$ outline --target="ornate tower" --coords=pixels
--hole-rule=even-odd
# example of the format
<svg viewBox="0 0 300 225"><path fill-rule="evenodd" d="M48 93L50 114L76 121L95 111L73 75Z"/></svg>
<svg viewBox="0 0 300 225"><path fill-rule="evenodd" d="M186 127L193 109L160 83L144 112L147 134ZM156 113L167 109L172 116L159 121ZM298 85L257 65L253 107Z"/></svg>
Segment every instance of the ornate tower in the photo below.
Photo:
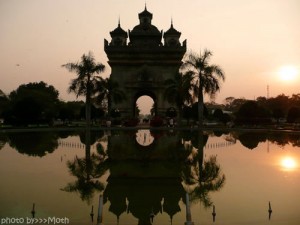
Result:
<svg viewBox="0 0 300 225"><path fill-rule="evenodd" d="M174 29L172 22L170 29L163 34L163 31L159 31L156 26L152 25L152 21L153 15L145 7L144 11L138 14L139 20L139 24L135 26L132 30L128 30L128 35L121 27L119 22L118 26L114 31L110 32L111 37L111 41L104 40L104 49L109 60L108 62L111 67L111 79L119 84L119 89L123 90L126 95L126 100L121 103L112 102L112 108L117 109L121 112L121 116L125 118L130 118L135 116L135 108L137 99L141 96L146 95L152 98L154 102L155 110L156 115L164 116L168 108L172 107L177 108L164 98L164 92L165 88L164 84L165 80L172 78L177 73L182 62L182 58L186 51L186 40L181 44L179 40L181 33ZM129 36L129 42L126 41ZM163 37L164 43L161 42Z"/></svg>
<svg viewBox="0 0 300 225"><path fill-rule="evenodd" d="M171 21L171 26L164 34L164 41L165 45L170 47L174 46L172 47L180 46L179 37L180 39L181 34L180 32L175 29L174 29L173 25L173 21Z"/></svg>
<svg viewBox="0 0 300 225"><path fill-rule="evenodd" d="M127 40L128 35L127 34L121 27L120 25L120 21L119 19L118 27L114 30L110 32L110 34L112 38L111 45L114 46L126 46Z"/></svg>

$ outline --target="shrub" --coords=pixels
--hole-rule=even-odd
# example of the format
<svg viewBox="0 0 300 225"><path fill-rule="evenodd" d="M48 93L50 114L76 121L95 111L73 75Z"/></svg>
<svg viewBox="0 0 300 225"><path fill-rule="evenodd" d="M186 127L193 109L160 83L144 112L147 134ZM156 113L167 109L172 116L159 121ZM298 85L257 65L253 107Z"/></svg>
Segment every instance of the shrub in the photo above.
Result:
<svg viewBox="0 0 300 225"><path fill-rule="evenodd" d="M234 121L238 124L269 124L271 123L270 114L267 110L267 109L257 104L255 101L249 101L251 100L247 101L241 106L236 115L236 121Z"/></svg>
<svg viewBox="0 0 300 225"><path fill-rule="evenodd" d="M288 112L287 118L287 122L291 123L295 122L299 117L300 119L300 108L298 107L293 106L293 107L290 108Z"/></svg>
<svg viewBox="0 0 300 225"><path fill-rule="evenodd" d="M163 119L161 117L157 116L156 116L152 118L150 122L150 126L157 127L159 127L163 125Z"/></svg>
<svg viewBox="0 0 300 225"><path fill-rule="evenodd" d="M138 122L139 124L139 119L137 118L132 118L130 119L129 119L124 122L124 126L129 127L133 127L137 126Z"/></svg>

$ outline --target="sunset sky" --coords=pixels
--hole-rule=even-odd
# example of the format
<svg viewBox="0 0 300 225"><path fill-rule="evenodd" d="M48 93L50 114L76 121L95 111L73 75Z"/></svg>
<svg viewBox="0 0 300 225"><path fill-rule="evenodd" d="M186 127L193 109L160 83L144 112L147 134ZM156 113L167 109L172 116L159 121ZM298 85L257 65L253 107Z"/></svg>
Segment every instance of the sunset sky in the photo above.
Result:
<svg viewBox="0 0 300 225"><path fill-rule="evenodd" d="M187 39L187 49L197 52L206 48L213 52L212 62L222 67L225 72L226 80L217 96L216 101L222 103L226 97L232 96L237 98L242 97L252 99L261 96L267 96L267 85L270 97L274 97L282 93L290 95L300 92L300 0L294 0L175 0L146 0L147 8L153 15L152 23L160 30L167 31L170 27L172 17L174 28L182 32L181 42ZM109 76L110 70L104 50L104 39L110 40L109 32L115 29L120 18L122 28L126 31L139 23L137 14L144 10L145 0L24 0L0 0L0 89L7 94L16 89L20 84L43 81L53 86L59 90L61 100L75 100L75 95L66 93L70 80L76 76L60 66L65 63L78 61L83 54L92 51L97 61L106 65L106 70L104 76Z"/></svg>

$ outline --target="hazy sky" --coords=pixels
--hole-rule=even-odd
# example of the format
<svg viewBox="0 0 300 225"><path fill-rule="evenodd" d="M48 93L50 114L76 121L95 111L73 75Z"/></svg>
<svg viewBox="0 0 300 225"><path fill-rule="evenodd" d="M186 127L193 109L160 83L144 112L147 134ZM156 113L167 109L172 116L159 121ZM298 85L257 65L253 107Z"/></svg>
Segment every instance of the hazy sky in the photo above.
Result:
<svg viewBox="0 0 300 225"><path fill-rule="evenodd" d="M266 96L268 84L270 97L283 93L287 95L300 92L300 0L160 0L147 0L147 10L153 13L152 23L160 30L166 31L170 26L171 18L176 29L182 32L181 42L187 38L187 49L198 52L202 49L207 48L213 52L212 62L221 66L226 74L226 80L215 100L221 104L227 96L242 97L250 99L260 96ZM76 76L60 66L65 63L78 61L83 54L92 51L97 61L106 64L105 77L111 73L104 50L104 38L110 40L109 32L117 27L119 16L121 21L121 27L126 31L139 23L137 14L144 10L145 0L0 0L0 89L7 94L16 89L20 84L43 81L54 86L60 93L60 98L64 100L74 100L75 96L66 92L70 80ZM285 80L281 78L279 74L293 77ZM291 66L280 72L282 66Z"/></svg>

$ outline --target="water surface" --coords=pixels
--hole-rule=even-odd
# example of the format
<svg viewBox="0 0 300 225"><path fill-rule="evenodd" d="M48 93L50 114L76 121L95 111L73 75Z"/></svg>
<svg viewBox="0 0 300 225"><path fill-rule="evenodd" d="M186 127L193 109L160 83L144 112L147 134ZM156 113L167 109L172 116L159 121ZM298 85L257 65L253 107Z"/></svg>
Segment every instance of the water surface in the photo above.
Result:
<svg viewBox="0 0 300 225"><path fill-rule="evenodd" d="M90 132L40 132L0 133L0 176L1 180L0 193L0 218L32 218L32 208L35 203L34 218L56 217L61 218L69 218L70 224L96 224L99 196L103 195L103 224L184 224L186 220L186 193L189 193L192 221L196 224L267 224L276 225L283 224L296 225L300 224L300 165L300 134L282 133L237 132L227 133L207 131L201 132L156 130L100 131ZM272 213L268 213L270 203ZM215 206L215 216L213 216L213 206ZM92 207L94 214L91 218Z"/></svg>

